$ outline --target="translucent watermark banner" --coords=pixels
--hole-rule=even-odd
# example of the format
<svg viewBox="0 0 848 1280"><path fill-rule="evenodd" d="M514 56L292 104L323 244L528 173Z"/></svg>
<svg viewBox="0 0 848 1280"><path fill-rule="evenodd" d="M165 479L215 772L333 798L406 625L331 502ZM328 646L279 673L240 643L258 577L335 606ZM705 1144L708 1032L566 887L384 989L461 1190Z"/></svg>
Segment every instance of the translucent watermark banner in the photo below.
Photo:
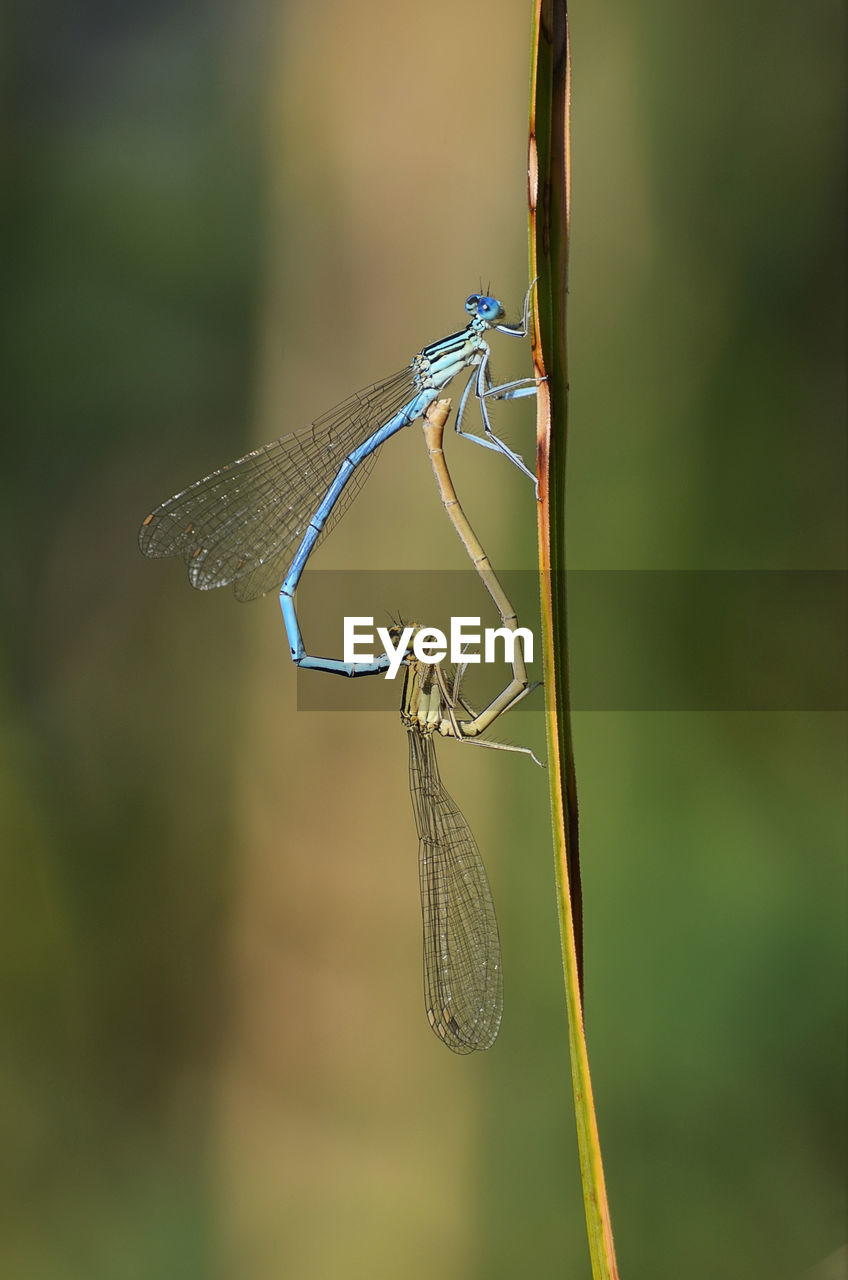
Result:
<svg viewBox="0 0 848 1280"><path fill-rule="evenodd" d="M567 574L571 701L575 711L843 711L848 709L848 573L839 571L648 571L574 570ZM343 657L347 620L358 619L354 629L374 636L374 643L361 644L358 653L383 653L378 627L391 635L396 646L403 628L423 628L443 635L448 649L443 665L451 667L450 641L460 619L462 634L481 637L466 648L481 657L466 670L462 695L483 706L512 676L498 614L475 571L355 571L307 570L298 591L297 604L307 651L327 657ZM307 670L298 673L298 710L398 710L405 667L396 660L394 680L381 675L353 679ZM538 573L518 569L497 574L516 612L518 625L532 634L532 660L527 663L529 682L542 680ZM543 704L539 689L515 709L538 710ZM486 631L496 633L486 661Z"/></svg>

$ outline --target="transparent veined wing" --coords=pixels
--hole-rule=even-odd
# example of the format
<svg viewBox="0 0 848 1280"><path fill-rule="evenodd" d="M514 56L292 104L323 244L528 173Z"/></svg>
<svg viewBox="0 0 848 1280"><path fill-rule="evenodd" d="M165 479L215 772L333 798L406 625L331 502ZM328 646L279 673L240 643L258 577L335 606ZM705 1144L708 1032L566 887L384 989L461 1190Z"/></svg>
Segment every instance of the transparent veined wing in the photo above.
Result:
<svg viewBox="0 0 848 1280"><path fill-rule="evenodd" d="M494 905L483 861L467 822L440 779L433 737L413 727L408 728L410 787L419 839L419 872L423 921L425 1002L428 1018L435 1033L455 1052L462 1054L491 1047L497 1037L502 1015L503 998L500 944Z"/></svg>
<svg viewBox="0 0 848 1280"><path fill-rule="evenodd" d="M352 396L310 425L272 442L215 471L160 505L143 522L138 536L141 550L150 557L180 556L186 564L191 585L204 590L233 584L236 597L246 601L280 587L297 546L344 459L394 416L416 394L409 368ZM377 450L356 468L327 520L322 537L335 525L360 490L376 458Z"/></svg>

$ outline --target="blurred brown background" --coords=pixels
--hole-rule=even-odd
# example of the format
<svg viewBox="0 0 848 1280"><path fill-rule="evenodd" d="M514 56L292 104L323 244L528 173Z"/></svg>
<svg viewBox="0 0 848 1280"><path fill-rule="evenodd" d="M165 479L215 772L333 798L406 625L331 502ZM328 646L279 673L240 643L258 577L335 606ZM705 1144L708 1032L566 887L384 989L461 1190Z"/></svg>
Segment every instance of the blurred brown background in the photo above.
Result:
<svg viewBox="0 0 848 1280"><path fill-rule="evenodd" d="M6 63L8 170L3 499L2 1046L3 1275L22 1280L495 1277L589 1275L567 1064L545 778L521 757L441 748L442 769L486 856L500 915L506 979L505 1025L492 1053L454 1059L429 1034L422 1009L415 835L407 792L405 740L394 713L299 713L276 600L239 607L230 594L192 594L180 565L145 563L134 544L139 519L164 497L228 459L311 418L464 320L464 296L488 284L517 311L526 283L524 170L530 3L145 3L61 5L17 6ZM837 5L705 4L574 5L574 213L571 295L570 559L579 568L844 568L843 19ZM622 1276L658 1279L834 1276L812 1270L844 1243L845 719L835 713L580 713L575 726L583 830L589 1038ZM414 431L387 447L363 496L315 559L320 567L463 568ZM536 540L530 486L499 459L449 440L456 480L499 568L532 567ZM532 411L504 406L497 423L531 457ZM527 368L518 344L501 342L496 369L505 377ZM511 736L540 742L538 716L524 715Z"/></svg>

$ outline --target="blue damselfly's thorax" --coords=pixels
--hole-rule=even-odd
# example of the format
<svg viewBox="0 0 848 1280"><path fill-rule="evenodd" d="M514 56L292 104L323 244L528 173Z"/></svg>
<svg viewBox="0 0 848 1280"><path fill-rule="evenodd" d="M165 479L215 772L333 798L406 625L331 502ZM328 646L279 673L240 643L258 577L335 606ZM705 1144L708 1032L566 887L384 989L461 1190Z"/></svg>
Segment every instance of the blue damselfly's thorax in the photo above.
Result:
<svg viewBox="0 0 848 1280"><path fill-rule="evenodd" d="M428 345L413 358L412 365L415 383L423 389L442 389L461 371L479 365L488 347L484 335L504 318L505 312L503 306L498 300L487 295L472 294L466 301L465 309L473 317L466 328Z"/></svg>

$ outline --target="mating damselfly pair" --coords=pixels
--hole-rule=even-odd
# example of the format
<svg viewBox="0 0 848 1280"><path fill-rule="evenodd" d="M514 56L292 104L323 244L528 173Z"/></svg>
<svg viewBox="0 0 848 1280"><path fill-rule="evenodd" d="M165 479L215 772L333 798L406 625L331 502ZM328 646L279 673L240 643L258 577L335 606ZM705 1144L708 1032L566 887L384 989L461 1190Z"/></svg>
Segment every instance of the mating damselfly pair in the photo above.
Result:
<svg viewBox="0 0 848 1280"><path fill-rule="evenodd" d="M443 501L507 627L515 625L515 615L486 559L480 564L455 516L459 502L445 498L450 479L440 449L448 403L438 396L457 376L467 373L455 424L458 435L500 453L536 483L523 459L494 434L487 402L534 395L537 383L532 377L494 386L490 372L489 330L523 339L528 331L531 284L519 324L506 324L503 304L488 295L472 294L464 304L471 319L465 328L423 348L403 371L354 395L321 418L217 470L166 501L143 520L139 535L140 548L147 556L179 556L186 562L190 583L199 590L231 585L241 601L278 591L292 660L301 667L350 676L384 673L390 661L385 654L359 663L307 654L295 608L295 593L308 558L360 491L383 442L420 418L439 443L430 453ZM440 784L432 741L433 732L484 744L477 736L527 692L528 684L518 644L511 682L481 715L458 719L460 673L451 696L440 672L431 680L418 667L409 667L402 714L410 735L411 786L419 833L427 1008L431 1026L458 1053L491 1046L501 1018L500 948L488 880L467 823ZM463 420L472 395L479 408L484 433L463 432ZM426 685L431 720L423 722L411 708ZM438 690L438 714L432 698Z"/></svg>

